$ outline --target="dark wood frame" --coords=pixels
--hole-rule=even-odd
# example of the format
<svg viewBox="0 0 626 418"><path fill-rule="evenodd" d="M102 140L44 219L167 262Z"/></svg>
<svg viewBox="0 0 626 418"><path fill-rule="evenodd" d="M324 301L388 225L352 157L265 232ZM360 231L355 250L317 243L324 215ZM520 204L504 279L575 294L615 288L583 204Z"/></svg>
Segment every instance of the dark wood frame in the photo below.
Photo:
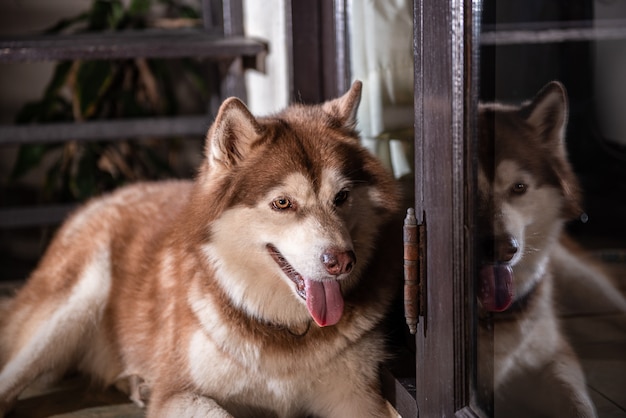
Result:
<svg viewBox="0 0 626 418"><path fill-rule="evenodd" d="M287 12L290 58L290 97L292 101L307 103L319 103L339 96L348 90L350 81L349 35L347 13L347 0L288 0L287 5Z"/></svg>
<svg viewBox="0 0 626 418"><path fill-rule="evenodd" d="M472 280L473 274L473 221L474 148L474 111L477 105L477 41L479 30L480 0L451 0L447 2L414 0L415 92L415 120L416 214L426 226L426 296L425 317L420 320L416 337L416 399L421 417L478 416L471 406L474 402L476 347L472 321L474 317Z"/></svg>

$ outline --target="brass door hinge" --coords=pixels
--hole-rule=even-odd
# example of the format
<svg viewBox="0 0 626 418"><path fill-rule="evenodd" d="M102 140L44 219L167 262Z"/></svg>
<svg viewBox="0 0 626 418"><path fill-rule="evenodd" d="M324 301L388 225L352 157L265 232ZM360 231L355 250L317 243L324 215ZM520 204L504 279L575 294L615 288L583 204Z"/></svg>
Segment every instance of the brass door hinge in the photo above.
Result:
<svg viewBox="0 0 626 418"><path fill-rule="evenodd" d="M420 224L417 221L414 208L409 208L404 220L403 231L404 253L404 302L405 318L411 334L415 334L417 330L417 326L420 316L424 318L425 310L425 240L426 236L425 229L425 221Z"/></svg>

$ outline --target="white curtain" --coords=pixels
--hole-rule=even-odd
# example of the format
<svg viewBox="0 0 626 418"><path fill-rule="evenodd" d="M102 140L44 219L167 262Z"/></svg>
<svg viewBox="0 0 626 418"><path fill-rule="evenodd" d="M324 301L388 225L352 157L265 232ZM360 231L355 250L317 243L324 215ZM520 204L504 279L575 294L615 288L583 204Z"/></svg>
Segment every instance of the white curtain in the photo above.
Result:
<svg viewBox="0 0 626 418"><path fill-rule="evenodd" d="M255 37L268 41L270 50L265 61L265 71L261 73L256 71L246 71L245 76L248 96L247 105L255 115L266 115L277 112L287 106L289 101L287 28L285 12L285 0L243 0L244 14L244 26L246 36Z"/></svg>
<svg viewBox="0 0 626 418"><path fill-rule="evenodd" d="M413 95L412 0L348 0L352 78L361 80L364 84L362 101L359 111L359 128L363 137L364 144L390 168L398 178L413 172ZM287 72L288 68L286 39L285 0L243 0L246 35L269 40L270 52L266 60L266 69L263 74L253 71L246 71L246 82L248 94L248 105L253 113L261 115L275 112L285 107L289 99Z"/></svg>
<svg viewBox="0 0 626 418"><path fill-rule="evenodd" d="M350 0L350 42L352 77L363 82L363 96L358 116L360 129L365 145L390 167L397 177L412 173L413 161L413 49L412 0Z"/></svg>

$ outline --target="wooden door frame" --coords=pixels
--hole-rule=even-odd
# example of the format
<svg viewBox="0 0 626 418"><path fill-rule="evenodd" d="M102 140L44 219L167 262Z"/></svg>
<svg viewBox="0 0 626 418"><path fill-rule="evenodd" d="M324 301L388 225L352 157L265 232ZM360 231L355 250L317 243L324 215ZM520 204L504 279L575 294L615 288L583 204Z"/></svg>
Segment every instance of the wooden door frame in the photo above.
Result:
<svg viewBox="0 0 626 418"><path fill-rule="evenodd" d="M302 103L320 103L340 96L349 89L351 74L349 50L348 7L348 0L286 0L286 13L288 24L288 39L290 54L289 66L290 100Z"/></svg>
<svg viewBox="0 0 626 418"><path fill-rule="evenodd" d="M476 317L473 300L473 245L474 217L473 192L475 188L474 111L477 107L477 46L480 18L480 0L450 0L446 2L431 0L414 0L415 115L415 178L416 213L426 225L426 296L425 317L420 319L416 339L416 400L421 417L477 416L471 406L474 402L476 342L471 320Z"/></svg>

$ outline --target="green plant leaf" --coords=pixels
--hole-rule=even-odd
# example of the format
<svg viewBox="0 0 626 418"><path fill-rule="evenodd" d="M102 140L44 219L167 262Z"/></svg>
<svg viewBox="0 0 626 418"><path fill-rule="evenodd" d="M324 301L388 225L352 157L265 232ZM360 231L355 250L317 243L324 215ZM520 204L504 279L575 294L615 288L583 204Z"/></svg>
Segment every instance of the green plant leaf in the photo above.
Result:
<svg viewBox="0 0 626 418"><path fill-rule="evenodd" d="M120 6L123 8L119 0L96 0L94 3L92 8L89 13L88 26L88 30L93 31L100 31L112 28L111 27L111 17Z"/></svg>
<svg viewBox="0 0 626 418"><path fill-rule="evenodd" d="M51 27L44 30L44 33L58 33L78 23L87 21L89 16L89 12L84 12L74 17L66 18L61 20Z"/></svg>
<svg viewBox="0 0 626 418"><path fill-rule="evenodd" d="M97 108L98 100L102 94L106 91L113 79L114 66L112 62L108 61L86 61L81 64L77 72L76 91L80 106L81 115L86 119L93 115Z"/></svg>
<svg viewBox="0 0 626 418"><path fill-rule="evenodd" d="M180 61L184 70L187 74L190 80L196 89L204 100L208 100L211 90L211 88L206 75L207 69L204 63L194 60L186 58Z"/></svg>
<svg viewBox="0 0 626 418"><path fill-rule="evenodd" d="M178 113L178 102L175 91L177 83L181 82L181 79L172 74L172 67L176 68L176 64L169 60L150 59L148 63L153 74L158 81L159 86L160 96L164 99L162 102L164 115L172 115Z"/></svg>
<svg viewBox="0 0 626 418"><path fill-rule="evenodd" d="M18 112L15 119L15 124L21 124L36 123L56 121L67 121L72 120L72 111L71 104L69 103L63 98L59 96L51 96L53 97L43 99L37 102L26 103Z"/></svg>
<svg viewBox="0 0 626 418"><path fill-rule="evenodd" d="M50 103L47 103L45 109L47 113L42 117L42 121L69 121L73 120L72 107L71 103L64 98L60 96L56 96L50 100Z"/></svg>
<svg viewBox="0 0 626 418"><path fill-rule="evenodd" d="M38 121L40 117L44 112L45 105L44 101L40 101L36 102L31 102L24 104L17 114L14 121L18 124L25 124Z"/></svg>
<svg viewBox="0 0 626 418"><path fill-rule="evenodd" d="M64 86L67 82L68 77L73 63L72 61L62 61L55 67L54 72L50 81L46 88L44 95L44 99L49 99L53 96L57 94L60 88Z"/></svg>
<svg viewBox="0 0 626 418"><path fill-rule="evenodd" d="M53 163L47 171L44 179L43 192L43 199L44 201L53 199L58 197L54 195L57 194L61 184L61 180L60 179L63 174L61 171L61 167L62 163L60 158L53 162Z"/></svg>
<svg viewBox="0 0 626 418"><path fill-rule="evenodd" d="M149 12L152 5L152 0L132 0L129 6L129 13L133 15L144 15Z"/></svg>
<svg viewBox="0 0 626 418"><path fill-rule="evenodd" d="M33 144L31 145L23 145L19 148L17 158L10 176L10 180L17 180L34 168L38 167L41 163L44 157L51 149L56 148L52 145L42 144Z"/></svg>
<svg viewBox="0 0 626 418"><path fill-rule="evenodd" d="M78 164L77 172L73 179L73 186L72 191L75 198L82 201L92 196L97 189L96 175L97 159L96 151L93 146L86 146L84 149Z"/></svg>
<svg viewBox="0 0 626 418"><path fill-rule="evenodd" d="M119 2L112 2L111 7L108 18L108 26L111 28L119 29L123 27L123 23L126 19L127 14L125 10L123 5Z"/></svg>
<svg viewBox="0 0 626 418"><path fill-rule="evenodd" d="M180 4L179 5L179 11L180 17L185 18L198 19L202 16L201 15L198 10L188 5Z"/></svg>

